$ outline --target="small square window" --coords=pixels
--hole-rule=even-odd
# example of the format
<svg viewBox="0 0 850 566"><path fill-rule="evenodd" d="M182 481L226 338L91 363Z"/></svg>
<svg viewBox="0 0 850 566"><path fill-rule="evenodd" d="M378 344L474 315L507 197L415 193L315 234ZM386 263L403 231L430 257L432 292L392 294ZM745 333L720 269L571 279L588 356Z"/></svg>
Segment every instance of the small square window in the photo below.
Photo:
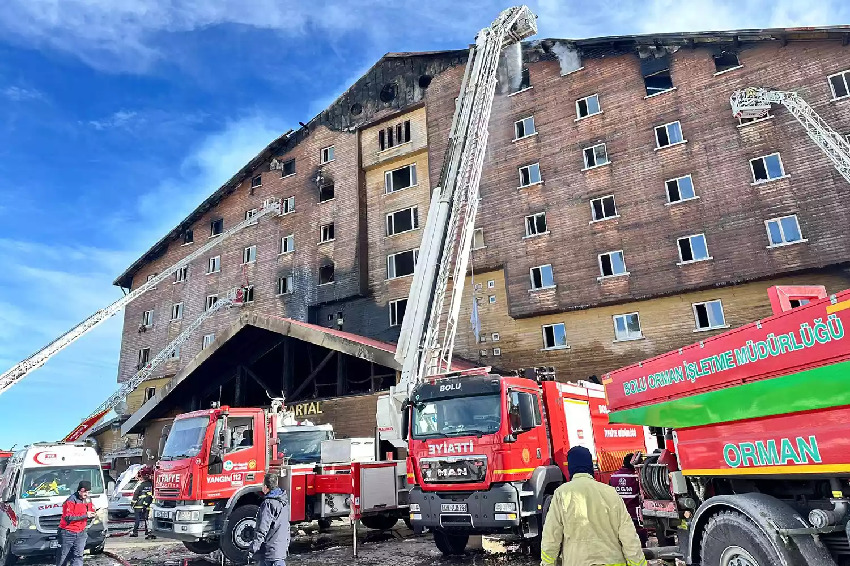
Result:
<svg viewBox="0 0 850 566"><path fill-rule="evenodd" d="M330 242L335 239L334 234L334 223L329 223L320 227L320 243Z"/></svg>
<svg viewBox="0 0 850 566"><path fill-rule="evenodd" d="M615 340L620 341L635 340L643 337L640 324L639 316L637 312L627 314L617 315L613 316L615 336Z"/></svg>
<svg viewBox="0 0 850 566"><path fill-rule="evenodd" d="M490 289L494 289L495 287L495 280L488 280L487 283L487 288Z"/></svg>
<svg viewBox="0 0 850 566"><path fill-rule="evenodd" d="M320 285L328 284L334 282L334 264L330 263L320 267L319 271L319 275Z"/></svg>
<svg viewBox="0 0 850 566"><path fill-rule="evenodd" d="M243 249L243 264L247 264L256 262L257 256L257 252L256 245L247 247Z"/></svg>
<svg viewBox="0 0 850 566"><path fill-rule="evenodd" d="M613 218L618 216L613 194L603 197L591 200L592 220L597 221Z"/></svg>
<svg viewBox="0 0 850 566"><path fill-rule="evenodd" d="M533 215L526 216L525 219L526 236L534 236L543 234L548 232L548 229L545 212L541 212Z"/></svg>
<svg viewBox="0 0 850 566"><path fill-rule="evenodd" d="M667 198L669 203L679 202L695 198L695 193L691 175L686 175L686 176L666 181Z"/></svg>
<svg viewBox="0 0 850 566"><path fill-rule="evenodd" d="M220 256L215 256L208 259L208 267L207 272L208 274L220 272Z"/></svg>
<svg viewBox="0 0 850 566"><path fill-rule="evenodd" d="M846 71L829 76L828 79L833 95L833 99L841 99L850 96L850 70Z"/></svg>
<svg viewBox="0 0 850 566"><path fill-rule="evenodd" d="M254 209L247 210L245 213L245 219L248 220L252 218L258 214L258 209L256 208L252 208Z"/></svg>
<svg viewBox="0 0 850 566"><path fill-rule="evenodd" d="M292 276L284 276L278 278L278 286L277 293L278 295L291 294L294 290L294 285Z"/></svg>
<svg viewBox="0 0 850 566"><path fill-rule="evenodd" d="M553 271L551 264L548 264L537 267L530 268L531 289L537 289L550 288L555 286Z"/></svg>
<svg viewBox="0 0 850 566"><path fill-rule="evenodd" d="M644 76L644 79L647 97L651 96L672 90L674 88L671 75L669 69L666 69Z"/></svg>
<svg viewBox="0 0 850 566"><path fill-rule="evenodd" d="M192 244L194 240L193 237L193 230L186 230L183 234L183 245L185 245Z"/></svg>
<svg viewBox="0 0 850 566"><path fill-rule="evenodd" d="M737 53L725 51L713 57L717 74L737 68L741 66Z"/></svg>
<svg viewBox="0 0 850 566"><path fill-rule="evenodd" d="M262 177L261 175L257 175L252 178L251 183L251 188L253 189L262 186Z"/></svg>
<svg viewBox="0 0 850 566"><path fill-rule="evenodd" d="M784 168L779 153L776 153L750 160L750 164L754 180L754 184L756 184L780 178L785 176Z"/></svg>
<svg viewBox="0 0 850 566"><path fill-rule="evenodd" d="M286 254L294 251L295 247L294 242L294 233L286 236L282 237L281 242L281 247L280 254Z"/></svg>
<svg viewBox="0 0 850 566"><path fill-rule="evenodd" d="M501 349L502 348L497 347L493 348L493 356L501 356Z"/></svg>
<svg viewBox="0 0 850 566"><path fill-rule="evenodd" d="M482 228L477 228L473 230L472 250L476 250L481 249L486 247L484 236Z"/></svg>
<svg viewBox="0 0 850 566"><path fill-rule="evenodd" d="M282 200L281 214L288 214L294 212L295 208L295 199L294 195Z"/></svg>
<svg viewBox="0 0 850 566"><path fill-rule="evenodd" d="M215 220L211 221L211 237L219 235L223 233L224 229L224 220L220 218Z"/></svg>
<svg viewBox="0 0 850 566"><path fill-rule="evenodd" d="M254 287L255 286L251 285L243 288L243 303L254 303Z"/></svg>
<svg viewBox="0 0 850 566"><path fill-rule="evenodd" d="M601 274L601 278L622 275L628 275L625 264L623 251L614 251L598 255Z"/></svg>
<svg viewBox="0 0 850 566"><path fill-rule="evenodd" d="M208 295L206 298L205 303L205 311L209 310L211 308L218 302L218 297L217 293L212 295Z"/></svg>
<svg viewBox="0 0 850 566"><path fill-rule="evenodd" d="M179 303L173 303L171 311L171 321L177 321L183 319L183 303L181 302Z"/></svg>
<svg viewBox="0 0 850 566"><path fill-rule="evenodd" d="M496 302L496 297L495 295L491 295L487 297L490 304L495 304Z"/></svg>
<svg viewBox="0 0 850 566"><path fill-rule="evenodd" d="M385 172L385 192L390 193L398 191L417 185L416 164L411 164L394 170Z"/></svg>
<svg viewBox="0 0 850 566"><path fill-rule="evenodd" d="M707 330L726 327L725 318L721 301L719 300L706 301L708 302L695 303L692 305L694 313L696 330Z"/></svg>
<svg viewBox="0 0 850 566"><path fill-rule="evenodd" d="M321 163L323 164L328 163L334 160L334 146L330 146L325 148L321 149Z"/></svg>
<svg viewBox="0 0 850 566"><path fill-rule="evenodd" d="M281 177L287 177L296 173L295 159L290 159L282 163L281 170Z"/></svg>
<svg viewBox="0 0 850 566"><path fill-rule="evenodd" d="M152 310L148 310L143 312L142 321L141 325L145 327L150 327L153 325L153 321L154 311Z"/></svg>
<svg viewBox="0 0 850 566"><path fill-rule="evenodd" d="M485 357L488 355L488 351L485 349L480 349L479 352L479 356L481 357Z"/></svg>
<svg viewBox="0 0 850 566"><path fill-rule="evenodd" d="M416 262L418 258L418 249L414 249L393 254L387 256L387 263L388 279L392 279L414 274Z"/></svg>
<svg viewBox="0 0 850 566"><path fill-rule="evenodd" d="M386 219L386 235L390 236L414 230L419 228L418 207L411 207L387 214Z"/></svg>
<svg viewBox="0 0 850 566"><path fill-rule="evenodd" d="M542 326L544 349L554 349L565 348L567 344L565 325L564 323L559 323L555 324Z"/></svg>
<svg viewBox="0 0 850 566"><path fill-rule="evenodd" d="M534 118L535 117L531 116L515 122L515 139L519 139L530 136L536 133Z"/></svg>
<svg viewBox="0 0 850 566"><path fill-rule="evenodd" d="M401 325L405 314L408 301L408 298L390 301L389 308L390 326L392 327Z"/></svg>
<svg viewBox="0 0 850 566"><path fill-rule="evenodd" d="M335 199L335 188L334 184L326 184L319 188L319 201L320 203L329 201Z"/></svg>
<svg viewBox="0 0 850 566"><path fill-rule="evenodd" d="M149 400L155 396L156 392L156 388L154 387L146 387L145 390L145 402L149 401Z"/></svg>
<svg viewBox="0 0 850 566"><path fill-rule="evenodd" d="M520 168L519 167L520 187L524 187L536 184L542 182L539 165L539 163L534 163Z"/></svg>
<svg viewBox="0 0 850 566"><path fill-rule="evenodd" d="M179 268L175 271L175 278L174 283L180 283L186 281L188 277L188 266L184 266Z"/></svg>
<svg viewBox="0 0 850 566"><path fill-rule="evenodd" d="M797 216L795 215L781 217L772 219L765 222L770 246L780 246L804 241L801 232Z"/></svg>
<svg viewBox="0 0 850 566"><path fill-rule="evenodd" d="M498 333L492 333L491 335L491 339L493 342L500 341L500 334Z"/></svg>
<svg viewBox="0 0 850 566"><path fill-rule="evenodd" d="M601 166L609 163L606 144L602 143L584 149L583 152L584 157L585 169L589 169Z"/></svg>
<svg viewBox="0 0 850 566"><path fill-rule="evenodd" d="M205 349L213 343L215 339L215 334L208 334L203 336L202 347L202 349Z"/></svg>
<svg viewBox="0 0 850 566"><path fill-rule="evenodd" d="M711 259L707 249L706 239L704 234L698 234L678 239L678 246L681 263L687 263L701 261Z"/></svg>
<svg viewBox="0 0 850 566"><path fill-rule="evenodd" d="M577 119L583 118L597 114L602 112L601 111L598 94L595 94L591 96L577 100L576 107Z"/></svg>
<svg viewBox="0 0 850 566"><path fill-rule="evenodd" d="M148 363L150 359L150 348L143 348L138 351L138 369L140 369Z"/></svg>
<svg viewBox="0 0 850 566"><path fill-rule="evenodd" d="M680 122L676 121L671 123L656 127L655 132L657 144L657 148L661 148L682 143L685 141L683 137Z"/></svg>
<svg viewBox="0 0 850 566"><path fill-rule="evenodd" d="M169 359L172 360L176 360L180 358L180 347L178 344L171 352L169 355Z"/></svg>

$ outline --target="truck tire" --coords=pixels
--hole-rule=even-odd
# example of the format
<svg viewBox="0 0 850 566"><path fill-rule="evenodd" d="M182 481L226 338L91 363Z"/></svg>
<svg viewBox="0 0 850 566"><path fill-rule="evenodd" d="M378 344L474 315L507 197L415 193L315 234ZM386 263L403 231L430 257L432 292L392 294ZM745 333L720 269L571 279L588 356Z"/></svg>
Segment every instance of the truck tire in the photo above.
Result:
<svg viewBox="0 0 850 566"><path fill-rule="evenodd" d="M552 500L552 495L546 495L543 500L541 507L541 511L538 535L531 541L530 548L532 556L536 559L541 558L542 537L546 519L548 515Z"/></svg>
<svg viewBox="0 0 850 566"><path fill-rule="evenodd" d="M383 531L389 530L395 526L398 521L398 516L382 515L371 515L367 516L361 517L361 523L368 529Z"/></svg>
<svg viewBox="0 0 850 566"><path fill-rule="evenodd" d="M201 540L192 542L184 541L183 543L187 550L195 554L204 555L210 554L219 549L219 545L218 541L213 541Z"/></svg>
<svg viewBox="0 0 850 566"><path fill-rule="evenodd" d="M226 521L220 541L220 548L227 559L235 564L243 565L247 563L250 544L253 539L258 505L248 504L235 508Z"/></svg>
<svg viewBox="0 0 850 566"><path fill-rule="evenodd" d="M434 540L437 547L444 555L448 556L464 554L465 548L468 542L469 534L458 534L460 535L449 534L441 529L434 532Z"/></svg>
<svg viewBox="0 0 850 566"><path fill-rule="evenodd" d="M780 566L782 561L771 543L758 527L743 514L733 511L722 511L711 517L706 525L701 541L701 566Z"/></svg>
<svg viewBox="0 0 850 566"><path fill-rule="evenodd" d="M332 525L332 523L331 519L318 519L317 524L318 522L318 527L320 532L324 532L330 529Z"/></svg>

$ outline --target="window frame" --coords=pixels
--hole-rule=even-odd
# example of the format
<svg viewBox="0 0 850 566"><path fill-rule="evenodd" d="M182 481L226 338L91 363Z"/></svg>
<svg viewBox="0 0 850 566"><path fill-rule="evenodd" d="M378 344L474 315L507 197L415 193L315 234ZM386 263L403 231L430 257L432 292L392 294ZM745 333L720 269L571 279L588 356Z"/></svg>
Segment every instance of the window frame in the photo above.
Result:
<svg viewBox="0 0 850 566"><path fill-rule="evenodd" d="M786 171L781 157L781 153L777 151L772 153L750 159L749 163L753 180L751 184L753 186L759 185L786 178L791 176ZM776 155L779 163L781 175L776 177L769 177L769 171L765 159ZM756 179L756 175L753 166L753 162L760 160L763 162L763 166L768 178L760 180Z"/></svg>
<svg viewBox="0 0 850 566"><path fill-rule="evenodd" d="M183 241L181 245L184 246L190 245L194 243L194 229L188 229L183 232L182 237Z"/></svg>
<svg viewBox="0 0 850 566"><path fill-rule="evenodd" d="M406 313L406 309L409 302L409 297L404 297L397 299L391 300L388 302L389 312L389 317L390 327L402 326L404 314L399 320L398 313L398 304L405 301L405 315ZM395 323L393 322L395 319Z"/></svg>
<svg viewBox="0 0 850 566"><path fill-rule="evenodd" d="M486 248L487 246L485 241L483 228L474 228L471 243L470 251L475 251ZM476 236L480 235L481 246L476 246Z"/></svg>
<svg viewBox="0 0 850 566"><path fill-rule="evenodd" d="M253 208L245 211L245 220L248 220L252 218L258 214L258 208Z"/></svg>
<svg viewBox="0 0 850 566"><path fill-rule="evenodd" d="M537 135L538 131L537 132L535 120L533 113L532 115L522 118L514 122L514 137L513 141L516 141ZM530 121L533 132L527 134L526 122L530 120ZM519 135L519 126L522 126L524 132L522 136Z"/></svg>
<svg viewBox="0 0 850 566"><path fill-rule="evenodd" d="M612 318L614 329L615 342L623 342L640 340L645 338L642 331L642 325L640 319L639 312L635 311L635 312L624 313L613 315ZM631 334L628 328L628 321L626 317L633 316L637 317L638 329L636 336ZM619 336L618 333L617 322L618 318L624 318L625 336L623 337Z"/></svg>
<svg viewBox="0 0 850 566"><path fill-rule="evenodd" d="M250 188L253 189L258 188L262 186L262 174L257 174L251 178L250 184Z"/></svg>
<svg viewBox="0 0 850 566"><path fill-rule="evenodd" d="M665 183L665 192L667 200L667 205L671 205L698 199L701 198L696 193L692 174L688 174L666 180ZM679 180L686 178L690 179L691 187L694 196L684 199L682 198L674 201L670 199L669 183L675 181L677 190L681 198L681 192Z"/></svg>
<svg viewBox="0 0 850 566"><path fill-rule="evenodd" d="M678 266L706 261L713 260L707 244L707 239L704 233L698 233L679 237L677 239L677 252L679 256ZM693 250L692 239L698 237L702 237L704 243L707 256L704 258L698 259L684 260L682 256L682 251L679 242L683 240L687 239L689 244L692 258L694 255Z"/></svg>
<svg viewBox="0 0 850 566"><path fill-rule="evenodd" d="M335 152L333 143L332 145L321 148L320 153L320 164L325 164L333 162L335 158L334 154Z"/></svg>
<svg viewBox="0 0 850 566"><path fill-rule="evenodd" d="M530 238L545 235L550 233L548 222L545 211L540 212L525 216L525 238ZM545 231L530 233L529 227L533 225L536 231L537 225L537 218L542 216L545 227Z"/></svg>
<svg viewBox="0 0 850 566"><path fill-rule="evenodd" d="M646 95L643 99L648 99L666 93L677 90L677 88L672 80L672 72L669 64L668 67L651 73L642 75L642 79L644 80ZM649 90L650 86L645 83L647 78L662 74L665 73L669 76L671 87L663 90L658 90L650 94Z"/></svg>
<svg viewBox="0 0 850 566"><path fill-rule="evenodd" d="M208 294L205 299L205 305L204 312L207 312L213 306L218 302L219 298L218 294ZM215 299L212 302L211 299Z"/></svg>
<svg viewBox="0 0 850 566"><path fill-rule="evenodd" d="M146 328L151 328L153 325L154 313L154 309L151 309L143 311L141 327L142 326Z"/></svg>
<svg viewBox="0 0 850 566"><path fill-rule="evenodd" d="M411 120L407 119L388 127L382 128L378 131L378 154L411 142L412 138ZM405 141L398 141L402 138L405 138Z"/></svg>
<svg viewBox="0 0 850 566"><path fill-rule="evenodd" d="M785 215L768 219L764 221L768 240L768 249L779 247L783 247L807 242L808 240L803 236L799 221L799 216L795 213L793 214ZM794 218L794 219L800 239L791 241L787 241L785 238L785 231L781 221L787 218ZM771 222L776 222L782 237L782 242L775 244L771 242L770 225Z"/></svg>
<svg viewBox="0 0 850 566"><path fill-rule="evenodd" d="M518 167L519 183L520 183L518 188L525 188L541 184L543 184L542 174L540 168L539 161L522 166ZM523 184L523 172L524 168L528 170L529 184ZM531 170L536 167L538 181L532 181Z"/></svg>
<svg viewBox="0 0 850 566"><path fill-rule="evenodd" d="M220 273L221 269L221 258L220 254L215 256L208 257L207 275L208 274ZM217 269L210 269L214 264Z"/></svg>
<svg viewBox="0 0 850 566"><path fill-rule="evenodd" d="M411 188L418 186L419 181L416 163L415 162L393 169L384 172L385 184L385 194L392 194ZM410 169L410 174L411 184L407 186L397 189L393 188L392 174L397 171L403 170L404 169Z"/></svg>
<svg viewBox="0 0 850 566"><path fill-rule="evenodd" d="M320 226L320 237L319 244L322 244L332 242L335 240L334 226L334 222L330 222ZM329 235L331 237L325 237Z"/></svg>
<svg viewBox="0 0 850 566"><path fill-rule="evenodd" d="M318 286L330 285L336 283L335 274L335 262L329 262L319 266L319 281ZM330 275L330 280L322 282L322 270L327 268L330 267L332 271Z"/></svg>
<svg viewBox="0 0 850 566"><path fill-rule="evenodd" d="M279 296L289 295L294 293L294 279L292 275L279 276L278 278L277 287L277 291L276 295ZM284 289L282 290L281 282L287 282Z"/></svg>
<svg viewBox="0 0 850 566"><path fill-rule="evenodd" d="M598 254L598 266L600 270L600 277L599 275L596 280L601 281L607 279L631 275L626 264L624 252L621 248L620 250L613 250ZM612 275L605 275L603 267L602 257L608 255L620 253L624 271L621 273L613 273L613 261L609 261L612 267Z"/></svg>
<svg viewBox="0 0 850 566"><path fill-rule="evenodd" d="M150 362L151 358L150 357L151 347L143 347L138 350L138 363L137 367L140 369Z"/></svg>
<svg viewBox="0 0 850 566"><path fill-rule="evenodd" d="M713 299L709 300L692 303L692 313L693 311L695 325L694 332L701 332L729 328L722 303L722 299ZM720 306L720 311L723 318L723 323L719 325L711 326L708 308L706 306L706 318L709 319L709 326L700 328L698 325L699 320L697 313L697 306L702 305L707 305L710 303L718 303Z"/></svg>
<svg viewBox="0 0 850 566"><path fill-rule="evenodd" d="M577 118L573 121L579 122L578 121L586 119L599 114L603 113L600 102L599 97L599 93L594 93L594 94L581 98L577 99L575 103L576 113ZM587 103L588 99L596 98L596 105L599 111L592 113L589 112L589 106ZM580 108L579 103L583 101L585 102L585 106L588 110L588 114L582 116L580 112Z"/></svg>
<svg viewBox="0 0 850 566"><path fill-rule="evenodd" d="M385 221L386 233L386 237L390 237L414 231L420 229L418 210L418 205L404 208L386 214ZM396 220L395 216L404 212L409 212L412 228L400 231L395 231ZM392 233L390 228L392 224Z"/></svg>
<svg viewBox="0 0 850 566"><path fill-rule="evenodd" d="M256 244L254 245L248 246L243 249L243 258L242 265L246 265L256 263L257 259L257 248Z"/></svg>
<svg viewBox="0 0 850 566"><path fill-rule="evenodd" d="M181 300L181 302L177 302L172 304L171 312L171 316L170 321L179 321L183 319L184 304ZM175 314L177 315L175 318Z"/></svg>
<svg viewBox="0 0 850 566"><path fill-rule="evenodd" d="M552 264L548 263L549 264L543 264L529 268L530 283L530 287L529 291L536 291L556 288L557 286L554 279L554 270ZM548 267L551 276L552 284L550 285L544 285L543 270L544 267ZM539 270L541 284L539 287L535 286L534 270Z"/></svg>
<svg viewBox="0 0 850 566"><path fill-rule="evenodd" d="M295 195L282 199L281 204L281 215L291 214L291 213L295 212ZM291 202L291 207L289 206Z"/></svg>
<svg viewBox="0 0 850 566"><path fill-rule="evenodd" d="M249 285L243 288L243 303L254 303L254 291L255 285Z"/></svg>
<svg viewBox="0 0 850 566"><path fill-rule="evenodd" d="M850 69L848 69L831 75L827 76L827 81L829 85L832 96L832 100L843 100L850 97ZM838 97L831 79L838 76L841 76L844 82L845 88L847 94Z"/></svg>
<svg viewBox="0 0 850 566"><path fill-rule="evenodd" d="M733 51L723 51L720 53L712 56L712 59L715 65L715 72L712 76L718 76L732 71L743 67L740 61L740 57L738 53ZM717 61L719 57L725 56L727 55L733 55L737 63L736 65L729 66L724 69L718 69Z"/></svg>
<svg viewBox="0 0 850 566"><path fill-rule="evenodd" d="M607 142L600 142L584 148L582 150L584 165L583 171L591 170L608 165L612 162L607 151ZM605 163L599 163L597 159L596 150L597 147L603 147L605 154ZM588 156L588 150L593 157L594 161L594 165L589 165Z"/></svg>
<svg viewBox="0 0 850 566"><path fill-rule="evenodd" d="M656 151L675 146L686 144L688 140L684 136L683 128L679 119L674 121L653 127L656 141ZM676 142L670 142L671 137L669 131L669 127L678 123L679 133L681 140ZM666 145L662 145L658 134L660 128L663 128L668 141Z"/></svg>
<svg viewBox="0 0 850 566"><path fill-rule="evenodd" d="M601 222L608 220L619 218L620 214L617 210L615 198L613 194L593 198L589 200L591 211L591 219L590 224ZM596 210L593 202L600 201L603 215L605 213L604 200L610 198L613 204L614 214L610 216L603 216L599 218L596 218Z"/></svg>
<svg viewBox="0 0 850 566"><path fill-rule="evenodd" d="M281 178L285 178L290 177L295 175L297 171L296 168L296 158L291 158L281 163ZM290 173L286 173L287 167L290 163L292 167L292 171Z"/></svg>
<svg viewBox="0 0 850 566"><path fill-rule="evenodd" d="M278 255L286 255L295 252L295 245L294 232L285 236L282 236L280 242L280 250ZM284 247L284 241L288 241L291 242L291 249L285 250Z"/></svg>
<svg viewBox="0 0 850 566"><path fill-rule="evenodd" d="M189 265L184 265L176 270L175 273L173 284L184 283L188 278L188 271Z"/></svg>
<svg viewBox="0 0 850 566"><path fill-rule="evenodd" d="M386 255L387 280L391 280L400 279L406 277L410 277L414 275L416 266L418 262L419 247L414 248ZM409 253L413 252L413 270L411 273L399 276L394 274L397 272L395 264L395 260L393 260L393 267L391 271L390 264L391 259L403 254ZM389 276L392 270L393 275Z"/></svg>
<svg viewBox="0 0 850 566"><path fill-rule="evenodd" d="M543 338L543 346L542 350L546 351L566 349L570 348L567 336L565 323L561 322L542 325L541 329ZM564 344L560 345L547 346L546 339L546 329L558 327L558 326L563 327ZM553 343L556 339L554 329L553 331Z"/></svg>
<svg viewBox="0 0 850 566"><path fill-rule="evenodd" d="M218 218L210 221L210 238L216 237L224 233L225 229L224 228L224 218ZM215 231L215 228L218 223L220 223L220 231L218 232Z"/></svg>
<svg viewBox="0 0 850 566"><path fill-rule="evenodd" d="M215 333L211 333L204 335L202 338L202 347L201 349L203 350L210 346L215 340Z"/></svg>

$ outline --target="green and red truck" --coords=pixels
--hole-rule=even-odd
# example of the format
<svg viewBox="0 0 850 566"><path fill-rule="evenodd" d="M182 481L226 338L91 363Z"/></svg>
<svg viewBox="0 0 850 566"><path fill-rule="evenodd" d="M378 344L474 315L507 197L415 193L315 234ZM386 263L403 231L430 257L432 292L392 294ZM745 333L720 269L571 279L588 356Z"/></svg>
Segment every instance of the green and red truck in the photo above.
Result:
<svg viewBox="0 0 850 566"><path fill-rule="evenodd" d="M657 534L663 546L678 538L678 544L666 548L667 554L701 566L850 565L850 366L850 290L828 296L822 287L773 287L767 290L775 315L604 375L610 422L649 426L657 436L660 449L637 460L640 479L642 523Z"/></svg>

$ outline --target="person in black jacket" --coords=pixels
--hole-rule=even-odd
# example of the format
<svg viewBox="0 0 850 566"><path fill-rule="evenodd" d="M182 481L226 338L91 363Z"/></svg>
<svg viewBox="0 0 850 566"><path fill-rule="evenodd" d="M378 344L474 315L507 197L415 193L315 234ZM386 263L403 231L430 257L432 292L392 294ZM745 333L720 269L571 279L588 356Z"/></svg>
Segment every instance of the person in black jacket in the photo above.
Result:
<svg viewBox="0 0 850 566"><path fill-rule="evenodd" d="M148 515L153 499L153 485L151 479L151 471L149 467L144 467L139 471L138 476L139 481L134 493L131 506L135 514L135 522L133 531L130 537L137 537L140 523L143 523L145 531L146 539L152 539L157 538L148 532Z"/></svg>
<svg viewBox="0 0 850 566"><path fill-rule="evenodd" d="M290 509L287 493L278 486L279 478L276 474L265 474L262 490L265 497L258 510L254 535L249 552L249 563L252 556L257 557L259 566L285 566L290 540Z"/></svg>

